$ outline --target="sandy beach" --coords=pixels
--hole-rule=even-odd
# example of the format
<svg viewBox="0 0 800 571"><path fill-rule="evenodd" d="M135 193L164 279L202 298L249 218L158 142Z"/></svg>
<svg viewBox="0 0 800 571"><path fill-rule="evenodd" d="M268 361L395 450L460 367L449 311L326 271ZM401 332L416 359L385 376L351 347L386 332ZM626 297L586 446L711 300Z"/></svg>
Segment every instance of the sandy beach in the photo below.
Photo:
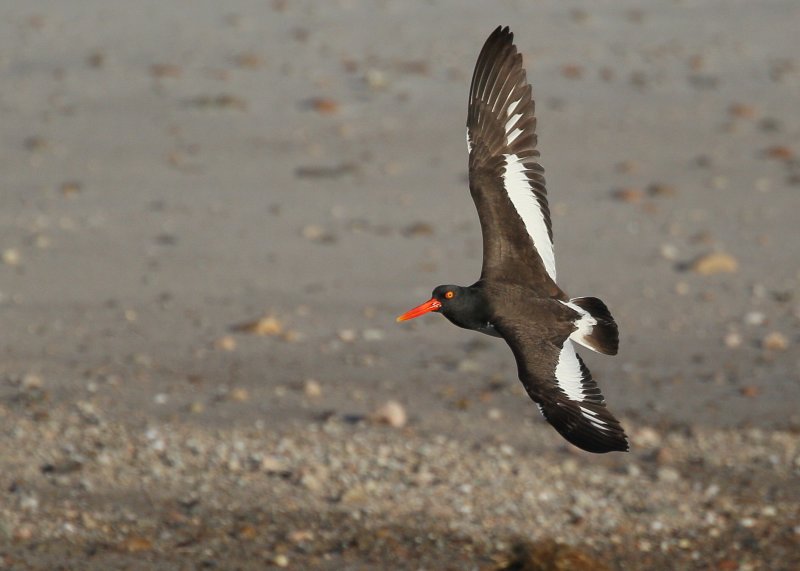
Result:
<svg viewBox="0 0 800 571"><path fill-rule="evenodd" d="M788 571L800 568L800 223L799 3L732 0L632 2L283 1L113 2L8 2L0 6L0 322L0 569L249 569L658 570ZM537 102L539 145L546 174L560 284L570 295L603 298L620 326L620 355L582 354L631 438L631 453L597 456L574 449L547 425L520 385L513 356L503 341L456 328L437 315L397 325L394 317L428 298L438 283L471 284L481 271L481 232L468 188L464 128L469 78L482 43L500 23L512 26Z"/></svg>

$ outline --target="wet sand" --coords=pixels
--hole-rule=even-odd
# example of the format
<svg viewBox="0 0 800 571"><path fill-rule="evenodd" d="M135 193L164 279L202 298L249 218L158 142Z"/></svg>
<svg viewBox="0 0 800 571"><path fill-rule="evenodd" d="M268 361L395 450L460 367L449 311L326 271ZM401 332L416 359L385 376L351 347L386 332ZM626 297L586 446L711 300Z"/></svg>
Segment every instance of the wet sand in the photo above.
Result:
<svg viewBox="0 0 800 571"><path fill-rule="evenodd" d="M0 320L0 568L17 569L316 569L542 569L560 557L577 569L793 569L800 565L800 520L798 239L800 124L796 111L800 80L794 25L800 12L794 2L520 3L410 2L108 3L17 3L0 7L0 169ZM561 285L572 295L595 295L606 301L621 328L619 356L583 355L633 439L632 453L599 457L571 449L546 425L519 385L512 356L503 342L455 328L437 316L397 326L394 316L424 300L438 283L470 284L479 273L482 239L467 187L464 130L468 81L482 41L497 24L511 24L533 85ZM373 413L390 400L400 404L407 418L386 426Z"/></svg>

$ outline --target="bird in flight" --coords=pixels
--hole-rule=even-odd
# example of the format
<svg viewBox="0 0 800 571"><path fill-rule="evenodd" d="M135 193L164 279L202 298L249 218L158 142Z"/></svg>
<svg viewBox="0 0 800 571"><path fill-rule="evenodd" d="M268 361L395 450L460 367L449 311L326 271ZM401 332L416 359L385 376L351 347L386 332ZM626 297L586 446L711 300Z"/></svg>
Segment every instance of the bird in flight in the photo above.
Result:
<svg viewBox="0 0 800 571"><path fill-rule="evenodd" d="M571 444L593 453L628 450L628 440L622 427L606 406L603 395L576 350L576 344L609 356L618 352L618 328L606 305L595 297L570 297L557 285L551 223L543 169L538 162L536 123L531 87L509 28L498 27L487 39L479 55L470 87L467 123L470 192L477 209L483 236L483 261L480 279L470 286L440 285L433 290L431 299L396 318L400 322L432 312L440 313L457 326L505 339L516 360L520 381L547 421Z"/></svg>

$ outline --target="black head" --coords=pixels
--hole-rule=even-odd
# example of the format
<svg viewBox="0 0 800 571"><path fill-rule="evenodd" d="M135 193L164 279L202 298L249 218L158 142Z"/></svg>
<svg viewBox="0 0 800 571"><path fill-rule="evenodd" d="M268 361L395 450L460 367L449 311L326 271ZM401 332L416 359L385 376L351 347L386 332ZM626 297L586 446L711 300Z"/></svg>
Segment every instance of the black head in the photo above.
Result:
<svg viewBox="0 0 800 571"><path fill-rule="evenodd" d="M433 290L431 299L398 317L396 321L404 321L415 318L430 312L439 312L456 325L471 329L478 329L486 326L487 320L485 315L486 305L482 300L480 293L475 287L465 287L454 285L440 285Z"/></svg>
<svg viewBox="0 0 800 571"><path fill-rule="evenodd" d="M432 293L432 300L439 301L440 307L434 310L439 312L446 316L457 315L472 305L472 296L469 288L455 285L440 285L435 288Z"/></svg>

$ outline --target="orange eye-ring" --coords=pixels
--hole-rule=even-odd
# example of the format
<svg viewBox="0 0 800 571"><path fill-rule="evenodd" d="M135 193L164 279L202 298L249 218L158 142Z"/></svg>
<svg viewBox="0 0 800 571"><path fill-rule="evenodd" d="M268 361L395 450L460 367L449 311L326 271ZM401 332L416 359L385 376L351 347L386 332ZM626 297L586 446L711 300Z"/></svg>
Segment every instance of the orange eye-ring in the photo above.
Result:
<svg viewBox="0 0 800 571"><path fill-rule="evenodd" d="M445 294L445 298L448 299L452 299L454 296L456 294L452 291L447 291Z"/></svg>

